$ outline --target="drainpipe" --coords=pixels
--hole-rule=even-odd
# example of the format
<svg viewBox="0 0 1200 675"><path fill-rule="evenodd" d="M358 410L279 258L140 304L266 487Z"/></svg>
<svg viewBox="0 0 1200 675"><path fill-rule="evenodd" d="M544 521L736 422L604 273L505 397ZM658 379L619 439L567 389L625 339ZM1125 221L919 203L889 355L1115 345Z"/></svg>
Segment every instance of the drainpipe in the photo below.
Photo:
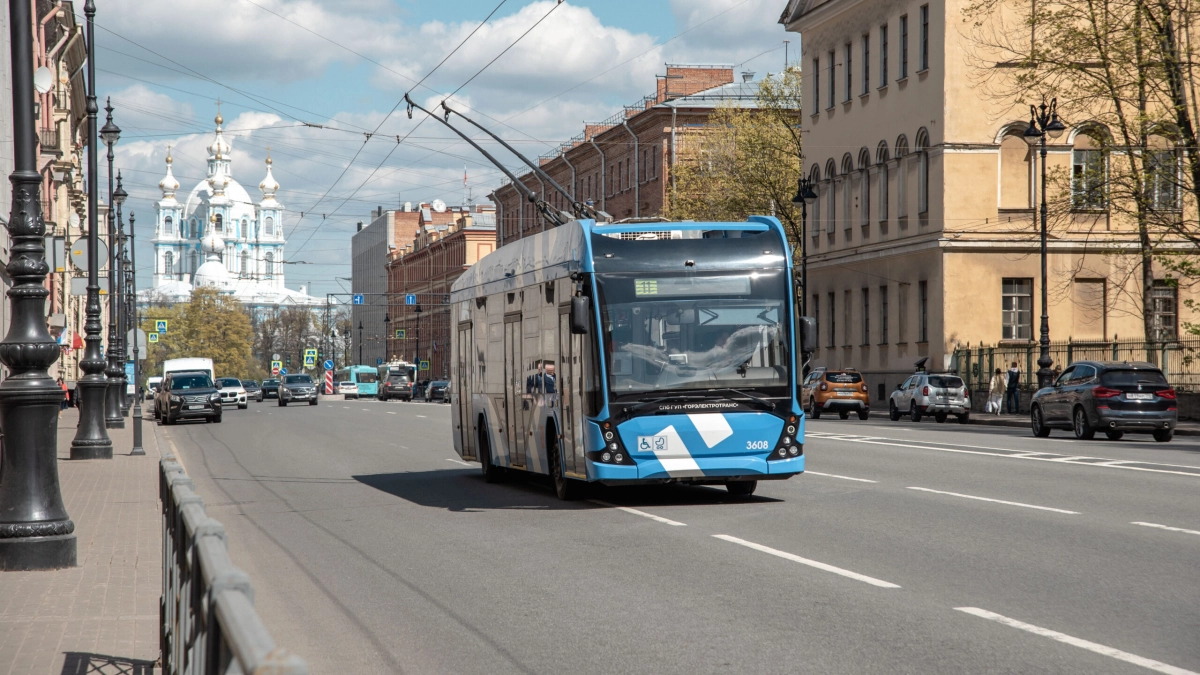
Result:
<svg viewBox="0 0 1200 675"><path fill-rule="evenodd" d="M496 199L497 213L497 249L504 245L504 236L503 232L504 228L504 222L503 217L504 211L502 199Z"/></svg>
<svg viewBox="0 0 1200 675"><path fill-rule="evenodd" d="M676 122L677 108L672 105L672 118L670 144L670 166L669 168L672 193L671 198L673 204L676 198L675 185L675 178L673 170L676 159Z"/></svg>
<svg viewBox="0 0 1200 675"><path fill-rule="evenodd" d="M603 151L593 138L588 138L592 146L596 148L601 157L600 188L601 201L600 206L600 211L606 211L606 157Z"/></svg>
<svg viewBox="0 0 1200 675"><path fill-rule="evenodd" d="M571 182L571 198L578 201L576 179L576 170L573 164L570 163L566 156L566 152L562 152L561 157L571 170L572 177Z"/></svg>
<svg viewBox="0 0 1200 675"><path fill-rule="evenodd" d="M634 134L625 120L623 120L622 125L633 138L634 152L634 178L633 182L635 191L635 202L634 217L640 217L640 183L639 146L638 137Z"/></svg>

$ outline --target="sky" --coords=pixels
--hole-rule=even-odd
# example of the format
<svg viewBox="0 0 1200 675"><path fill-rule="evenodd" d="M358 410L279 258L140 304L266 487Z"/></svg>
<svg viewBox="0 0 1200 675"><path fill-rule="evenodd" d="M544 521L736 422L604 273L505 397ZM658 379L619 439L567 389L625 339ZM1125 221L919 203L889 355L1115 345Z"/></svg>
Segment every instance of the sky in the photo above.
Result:
<svg viewBox="0 0 1200 675"><path fill-rule="evenodd" d="M777 23L786 0L177 0L149 3L138 0L105 0L96 14L96 59L98 94L112 99L115 122L123 131L115 159L130 197L123 209L138 214L139 288L149 286L153 258L149 239L169 145L182 200L205 176L206 146L211 142L218 99L232 153L234 176L257 201L269 147L285 217L287 286L319 295L348 292L350 236L375 207L396 208L405 201L484 202L503 175L452 133L417 110L410 120L401 101L405 93L430 110L444 100L502 136L530 158L552 151L584 127L653 92L666 63L728 64L763 75L784 69L784 40L790 40L789 55L795 61L800 40ZM498 150L497 157L514 170L520 161Z"/></svg>

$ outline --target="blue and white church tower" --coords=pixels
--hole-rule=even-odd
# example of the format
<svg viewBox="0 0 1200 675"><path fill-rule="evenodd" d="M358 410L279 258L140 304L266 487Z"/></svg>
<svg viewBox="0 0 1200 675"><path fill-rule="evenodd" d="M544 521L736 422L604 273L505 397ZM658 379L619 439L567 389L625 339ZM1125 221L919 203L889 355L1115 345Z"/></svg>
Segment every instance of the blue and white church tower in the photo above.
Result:
<svg viewBox="0 0 1200 675"><path fill-rule="evenodd" d="M275 197L280 187L272 173L272 160L268 153L265 176L258 186L263 196L260 202L254 202L244 187L231 176L231 144L225 139L222 128L223 119L219 113L215 119L215 138L207 149L207 176L195 186L182 204L175 197L180 184L171 171L173 160L169 148L166 160L166 175L159 184L163 197L157 204L157 219L154 239L155 263L153 286L145 295L163 301L186 301L194 287L200 285L217 286L250 306L267 306L285 304L317 304L323 301L307 296L304 288L297 292L285 288L283 219L285 208ZM213 259L223 267L225 274L213 274ZM220 242L220 250L210 251L205 246Z"/></svg>

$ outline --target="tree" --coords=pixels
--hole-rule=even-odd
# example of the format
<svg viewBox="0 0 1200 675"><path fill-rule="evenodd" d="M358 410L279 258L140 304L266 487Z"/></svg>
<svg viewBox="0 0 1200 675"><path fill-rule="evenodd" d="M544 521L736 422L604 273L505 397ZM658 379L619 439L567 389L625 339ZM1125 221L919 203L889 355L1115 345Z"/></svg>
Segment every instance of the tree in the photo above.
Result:
<svg viewBox="0 0 1200 675"><path fill-rule="evenodd" d="M740 221L753 214L774 214L781 220L794 244L798 244L801 237L800 209L792 204L801 170L801 139L799 125L801 109L801 76L798 68L788 68L780 75L766 78L760 83L755 108L744 108L729 104L719 106L711 116L709 125L683 136L672 173L674 186L665 212L669 218L714 221Z"/></svg>
<svg viewBox="0 0 1200 675"><path fill-rule="evenodd" d="M230 296L220 294L216 289L202 287L194 290L190 301L170 307L152 307L146 310L143 319L145 329L150 333L159 319L167 319L169 331L160 334L159 342L148 345L146 373L160 373L162 362L168 359L191 357L212 359L217 376L227 376L249 379L262 376L251 358L253 335L249 317L238 300Z"/></svg>

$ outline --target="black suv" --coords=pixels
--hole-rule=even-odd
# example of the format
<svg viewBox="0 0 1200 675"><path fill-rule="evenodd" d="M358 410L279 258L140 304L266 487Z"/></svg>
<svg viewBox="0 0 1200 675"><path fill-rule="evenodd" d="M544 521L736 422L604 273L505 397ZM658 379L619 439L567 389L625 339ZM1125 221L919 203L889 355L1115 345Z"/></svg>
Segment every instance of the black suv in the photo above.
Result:
<svg viewBox="0 0 1200 675"><path fill-rule="evenodd" d="M181 371L168 374L162 383L155 397L154 418L161 420L164 425L171 425L182 419L203 418L207 421L218 423L222 422L222 407L220 393L206 371Z"/></svg>
<svg viewBox="0 0 1200 675"><path fill-rule="evenodd" d="M1177 394L1158 367L1147 362L1082 361L1071 364L1052 385L1035 393L1031 403L1031 419L1034 436L1047 437L1053 428L1071 429L1079 439L1092 439L1097 431L1103 431L1110 440L1118 440L1127 432L1151 433L1157 442L1171 441L1177 422Z"/></svg>
<svg viewBox="0 0 1200 675"><path fill-rule="evenodd" d="M278 393L280 385L280 380L273 379L262 380L261 389L263 398L278 398Z"/></svg>
<svg viewBox="0 0 1200 675"><path fill-rule="evenodd" d="M306 374L284 375L282 381L278 388L279 407L284 407L293 402L307 402L312 406L318 405L318 395L316 387L311 377Z"/></svg>
<svg viewBox="0 0 1200 675"><path fill-rule="evenodd" d="M407 375L392 373L380 385L378 397L381 401L386 401L393 398L408 401L412 400L413 387Z"/></svg>
<svg viewBox="0 0 1200 675"><path fill-rule="evenodd" d="M263 390L255 380L242 380L241 383L247 394L248 399L252 398L261 403L263 399Z"/></svg>

